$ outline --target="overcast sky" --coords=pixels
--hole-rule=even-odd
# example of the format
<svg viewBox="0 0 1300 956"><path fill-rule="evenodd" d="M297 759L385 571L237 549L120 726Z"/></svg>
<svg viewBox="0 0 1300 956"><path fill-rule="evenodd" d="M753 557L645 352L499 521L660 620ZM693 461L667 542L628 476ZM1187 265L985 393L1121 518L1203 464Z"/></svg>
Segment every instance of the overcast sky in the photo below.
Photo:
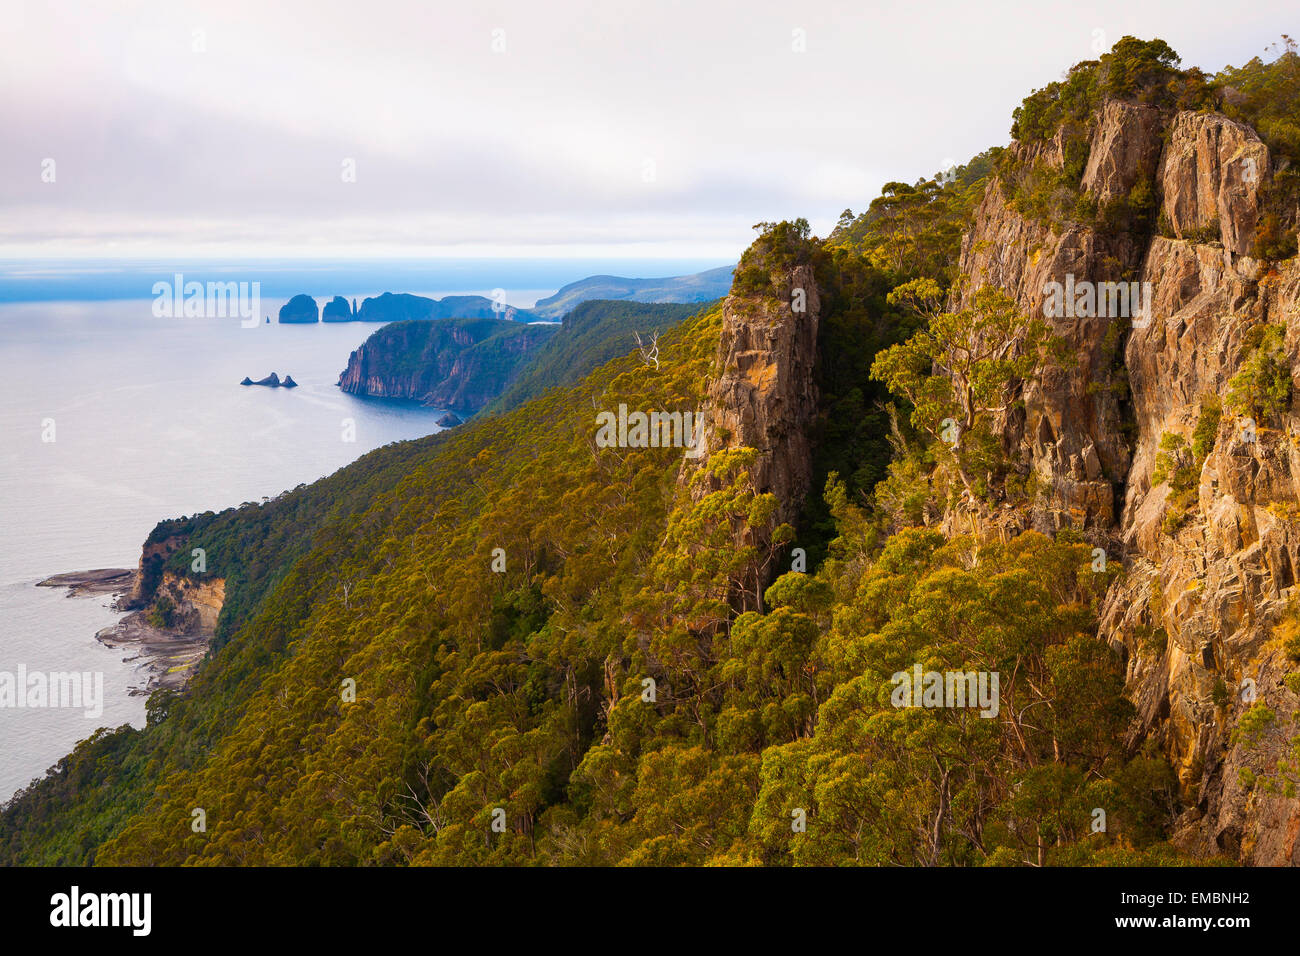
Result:
<svg viewBox="0 0 1300 956"><path fill-rule="evenodd" d="M824 235L844 207L863 209L885 181L916 179L1007 140L1011 111L1026 94L1126 34L1167 39L1188 64L1212 70L1259 55L1284 32L1298 34L1294 1L1231 4L1164 0L1087 3L904 3L744 0L621 2L617 0L389 0L82 2L4 0L0 16L0 256L93 255L278 255L673 256L733 259L749 243L753 222L804 215Z"/></svg>

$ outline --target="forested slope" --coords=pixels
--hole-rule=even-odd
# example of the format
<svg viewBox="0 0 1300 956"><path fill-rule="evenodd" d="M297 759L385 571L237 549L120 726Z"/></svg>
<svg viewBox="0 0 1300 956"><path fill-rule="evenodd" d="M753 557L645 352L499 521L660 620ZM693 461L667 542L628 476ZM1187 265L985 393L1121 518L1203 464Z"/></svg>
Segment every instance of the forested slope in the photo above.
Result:
<svg viewBox="0 0 1300 956"><path fill-rule="evenodd" d="M729 298L661 334L656 364L634 351L516 408L430 440L384 448L326 480L266 504L159 527L179 574L190 546L203 546L230 591L215 654L182 697L152 699L149 729L102 735L0 814L0 861L172 864L503 864L1030 865L1295 861L1286 822L1300 819L1295 783L1300 614L1295 607L1295 366L1300 343L1291 163L1300 77L1295 51L1213 77L1182 68L1166 44L1129 39L1028 98L1015 116L1016 143L928 181L889 184L867 210L818 240L804 221L765 223L738 265ZM1249 222L1225 172L1204 207L1181 203L1183 158L1201 155L1177 133L1200 124L1227 130L1261 158ZM1150 280L1164 309L1149 325L1043 314L1043 287L1070 271L1081 280ZM621 409L704 413L703 444L598 439L597 416ZM962 673L998 683L981 705L899 697L900 675ZM1219 171L1241 165L1214 147Z"/></svg>
<svg viewBox="0 0 1300 956"><path fill-rule="evenodd" d="M508 410L540 395L549 388L574 385L598 367L633 350L639 334L646 356L652 356L658 336L682 320L706 307L696 303L647 303L618 300L589 300L581 303L565 316L559 331L541 347L505 391L483 410L487 415Z"/></svg>

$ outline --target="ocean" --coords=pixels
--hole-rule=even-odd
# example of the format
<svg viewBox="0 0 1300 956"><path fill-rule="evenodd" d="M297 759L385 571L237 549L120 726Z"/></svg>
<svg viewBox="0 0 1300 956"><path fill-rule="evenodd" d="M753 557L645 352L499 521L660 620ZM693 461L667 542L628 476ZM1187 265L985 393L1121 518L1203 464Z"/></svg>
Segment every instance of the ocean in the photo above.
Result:
<svg viewBox="0 0 1300 956"><path fill-rule="evenodd" d="M143 725L145 697L129 693L146 682L136 666L94 640L95 633L121 616L109 608L110 595L69 597L66 590L33 586L52 574L108 567L136 567L142 543L158 520L260 500L331 473L375 447L436 432L440 410L354 397L334 385L352 350L380 326L371 322L282 326L273 320L287 296L260 302L273 323L244 328L238 318L156 318L150 300L0 303L0 672L102 672L103 713L88 716L85 707L0 708L0 802L10 797L101 726ZM240 387L245 375L257 380L272 372L293 377L299 388ZM549 290L511 294L511 304L527 306ZM343 440L351 419L355 441Z"/></svg>

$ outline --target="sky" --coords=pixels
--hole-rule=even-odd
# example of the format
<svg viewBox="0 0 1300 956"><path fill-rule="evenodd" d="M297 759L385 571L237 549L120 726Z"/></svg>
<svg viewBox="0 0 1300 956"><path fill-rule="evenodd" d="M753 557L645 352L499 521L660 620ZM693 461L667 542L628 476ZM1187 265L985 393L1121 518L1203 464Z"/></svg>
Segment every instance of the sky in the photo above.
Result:
<svg viewBox="0 0 1300 956"><path fill-rule="evenodd" d="M1076 3L903 3L747 0L624 2L617 0L387 0L88 2L0 0L0 258L83 256L521 257L690 258L735 261L759 221L805 216L823 236L846 206L860 211L888 180L914 181L1007 141L1012 111L1025 95L1127 35L1164 38L1190 64L1209 70L1243 63L1297 27L1294 2L1211 3L1201 0Z"/></svg>

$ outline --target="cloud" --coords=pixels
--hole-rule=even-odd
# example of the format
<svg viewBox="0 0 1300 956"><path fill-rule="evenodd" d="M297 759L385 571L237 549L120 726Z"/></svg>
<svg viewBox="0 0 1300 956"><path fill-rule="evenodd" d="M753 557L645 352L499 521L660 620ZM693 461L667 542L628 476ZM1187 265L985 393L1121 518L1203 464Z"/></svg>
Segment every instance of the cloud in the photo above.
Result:
<svg viewBox="0 0 1300 956"><path fill-rule="evenodd" d="M1289 8L1264 2L1226 18L1210 3L1038 5L1031 16L1010 3L930 3L923 8L831 2L672 2L595 5L583 0L542 4L511 0L487 6L416 2L112 2L62 5L20 2L0 43L0 83L15 94L0 100L0 255L251 251L374 254L378 251L598 250L602 254L737 255L759 220L806 215L824 232L846 205L860 210L889 179L912 180L1006 140L1011 111L1023 96L1092 52L1099 30L1109 44L1126 33L1164 36L1189 61L1212 69L1256 55L1283 28ZM53 159L55 182L42 182L43 162Z"/></svg>

